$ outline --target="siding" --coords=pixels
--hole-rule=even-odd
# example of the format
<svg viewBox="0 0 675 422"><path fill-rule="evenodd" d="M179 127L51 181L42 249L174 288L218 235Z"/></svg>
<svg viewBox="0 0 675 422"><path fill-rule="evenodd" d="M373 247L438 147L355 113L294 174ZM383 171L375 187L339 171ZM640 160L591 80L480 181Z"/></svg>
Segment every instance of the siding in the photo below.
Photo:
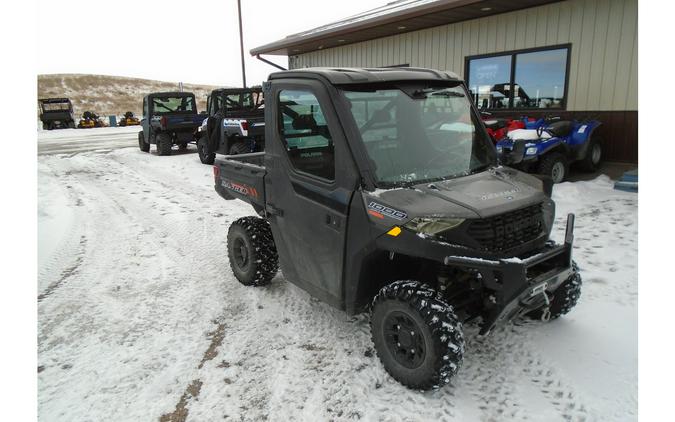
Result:
<svg viewBox="0 0 675 422"><path fill-rule="evenodd" d="M463 77L466 56L568 43L572 44L570 64L567 111L637 111L637 21L638 13L637 0L569 0L528 9L426 29L308 53L289 58L289 67L294 68L321 66L366 67L406 64L452 71Z"/></svg>

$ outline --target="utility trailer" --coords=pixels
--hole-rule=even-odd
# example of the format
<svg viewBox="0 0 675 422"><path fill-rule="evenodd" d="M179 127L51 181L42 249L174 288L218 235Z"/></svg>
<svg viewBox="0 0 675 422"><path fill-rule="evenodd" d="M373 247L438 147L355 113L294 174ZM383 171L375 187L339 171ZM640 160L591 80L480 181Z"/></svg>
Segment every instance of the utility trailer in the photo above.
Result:
<svg viewBox="0 0 675 422"><path fill-rule="evenodd" d="M40 118L44 130L51 130L59 128L75 128L75 122L72 103L68 98L47 98L38 100L40 109Z"/></svg>

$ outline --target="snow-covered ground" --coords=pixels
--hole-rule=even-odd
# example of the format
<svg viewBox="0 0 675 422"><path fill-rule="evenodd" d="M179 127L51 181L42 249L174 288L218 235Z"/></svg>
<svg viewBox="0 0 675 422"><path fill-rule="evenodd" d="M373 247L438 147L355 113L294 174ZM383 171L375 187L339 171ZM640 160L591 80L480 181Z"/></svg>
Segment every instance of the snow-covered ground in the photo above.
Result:
<svg viewBox="0 0 675 422"><path fill-rule="evenodd" d="M626 421L637 420L637 195L614 191L610 180L603 176L588 182L565 183L555 187L558 221L554 236L562 240L565 213L577 213L575 258L581 267L584 285L581 301L572 314L551 323L520 322L501 328L485 339L477 338L477 326L466 325L468 343L463 367L450 385L438 391L423 393L407 390L388 376L373 353L366 317L352 318L314 299L278 275L269 288L243 288L230 273L226 251L226 233L230 221L253 212L243 202L222 200L213 189L212 168L199 164L194 145L186 152L163 158L131 148L115 149L115 143L125 137L134 146L137 128L39 132L39 169L38 406L41 421L241 420L252 421L330 420L401 421L435 420L468 421Z"/></svg>

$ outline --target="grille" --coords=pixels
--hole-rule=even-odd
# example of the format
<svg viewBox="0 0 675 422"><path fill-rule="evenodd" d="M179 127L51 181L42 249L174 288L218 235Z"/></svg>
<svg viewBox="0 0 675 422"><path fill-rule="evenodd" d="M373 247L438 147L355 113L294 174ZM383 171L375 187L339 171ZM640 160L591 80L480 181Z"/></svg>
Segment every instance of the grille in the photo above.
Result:
<svg viewBox="0 0 675 422"><path fill-rule="evenodd" d="M542 215L542 205L538 204L496 216L471 222L468 228L468 232L469 236L479 243L484 250L491 251L502 251L510 249L537 238L541 233L543 228Z"/></svg>

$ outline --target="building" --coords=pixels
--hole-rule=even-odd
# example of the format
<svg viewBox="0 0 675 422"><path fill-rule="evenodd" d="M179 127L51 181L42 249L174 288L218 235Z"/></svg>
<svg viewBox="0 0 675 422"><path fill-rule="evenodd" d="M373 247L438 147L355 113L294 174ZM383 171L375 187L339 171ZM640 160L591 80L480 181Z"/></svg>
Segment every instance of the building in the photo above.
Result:
<svg viewBox="0 0 675 422"><path fill-rule="evenodd" d="M606 160L638 163L637 107L638 103L638 0L400 0L358 15L297 34L251 50L252 55L287 55L290 68L315 67L368 67L401 66L426 67L456 72L465 80L478 106L496 115L521 116L557 115L566 118L597 118L603 122L600 132Z"/></svg>

